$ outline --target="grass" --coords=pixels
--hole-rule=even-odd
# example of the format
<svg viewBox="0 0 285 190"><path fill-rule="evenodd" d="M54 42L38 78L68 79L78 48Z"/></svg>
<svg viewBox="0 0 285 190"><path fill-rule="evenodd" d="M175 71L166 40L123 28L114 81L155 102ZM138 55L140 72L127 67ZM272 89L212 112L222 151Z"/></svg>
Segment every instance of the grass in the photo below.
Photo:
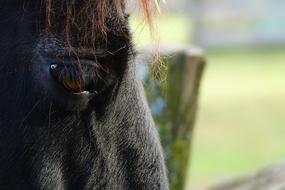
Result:
<svg viewBox="0 0 285 190"><path fill-rule="evenodd" d="M200 107L193 144L192 161L188 183L188 187L198 187L202 188L220 180L220 179L249 174L269 164L285 159L285 126L285 59L284 49L262 49L258 50L229 50L209 52L207 55L209 63L205 73L201 91Z"/></svg>

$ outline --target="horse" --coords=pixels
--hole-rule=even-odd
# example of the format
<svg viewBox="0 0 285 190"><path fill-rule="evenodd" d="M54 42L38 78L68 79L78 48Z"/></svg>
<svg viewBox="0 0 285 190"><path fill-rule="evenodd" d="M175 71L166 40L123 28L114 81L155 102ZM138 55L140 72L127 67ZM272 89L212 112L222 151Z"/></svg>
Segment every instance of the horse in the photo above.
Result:
<svg viewBox="0 0 285 190"><path fill-rule="evenodd" d="M80 189L95 190L169 190L164 158L157 131L154 124L134 62L135 52L129 27L129 16L126 10L127 1L118 0L2 0L0 4L0 74L1 83L0 94L0 189L19 190L76 190ZM156 5L155 1L145 0L138 0L141 6L147 21L152 25L151 18Z"/></svg>

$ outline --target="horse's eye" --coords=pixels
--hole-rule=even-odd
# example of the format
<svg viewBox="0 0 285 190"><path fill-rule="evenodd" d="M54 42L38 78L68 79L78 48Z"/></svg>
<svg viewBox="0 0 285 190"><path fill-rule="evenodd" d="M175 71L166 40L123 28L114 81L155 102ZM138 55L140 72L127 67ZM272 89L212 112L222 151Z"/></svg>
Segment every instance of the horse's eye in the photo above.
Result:
<svg viewBox="0 0 285 190"><path fill-rule="evenodd" d="M50 72L54 79L61 85L66 89L72 92L77 93L83 92L85 89L85 83L82 70L81 69L78 63L70 62L66 63L54 63L50 65Z"/></svg>

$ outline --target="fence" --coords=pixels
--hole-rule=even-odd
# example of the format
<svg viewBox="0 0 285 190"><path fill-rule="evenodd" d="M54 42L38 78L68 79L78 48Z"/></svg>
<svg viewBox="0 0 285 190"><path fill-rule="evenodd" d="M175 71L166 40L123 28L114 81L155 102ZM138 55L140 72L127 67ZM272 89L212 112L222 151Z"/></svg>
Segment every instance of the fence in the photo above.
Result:
<svg viewBox="0 0 285 190"><path fill-rule="evenodd" d="M146 93L150 106L150 107L161 137L161 141L164 149L169 174L169 178L171 186L171 190L182 190L184 189L189 161L192 137L197 107L199 87L201 78L205 64L205 60L202 51L197 49L189 48L176 49L164 48L161 52L163 59L163 64L155 64L151 65L141 64L140 67L141 75L145 85ZM164 68L157 72L153 71L153 67ZM143 59L140 58L140 62L144 62ZM164 77L164 73L167 73L167 77Z"/></svg>

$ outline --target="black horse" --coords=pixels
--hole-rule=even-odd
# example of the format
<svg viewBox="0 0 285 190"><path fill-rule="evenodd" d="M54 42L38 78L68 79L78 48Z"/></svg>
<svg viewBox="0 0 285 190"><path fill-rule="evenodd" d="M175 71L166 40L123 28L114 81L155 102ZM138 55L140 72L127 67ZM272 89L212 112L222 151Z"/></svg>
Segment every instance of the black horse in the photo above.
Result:
<svg viewBox="0 0 285 190"><path fill-rule="evenodd" d="M131 38L128 27L128 17L124 10L124 1L118 0L0 0L0 77L1 81L0 96L0 190L19 190L47 189L54 190L60 189L131 190L168 190L168 185L163 156L158 136L145 97L141 83L137 77L136 66L133 61L134 53L131 43ZM147 15L151 5L147 0L141 2Z"/></svg>

